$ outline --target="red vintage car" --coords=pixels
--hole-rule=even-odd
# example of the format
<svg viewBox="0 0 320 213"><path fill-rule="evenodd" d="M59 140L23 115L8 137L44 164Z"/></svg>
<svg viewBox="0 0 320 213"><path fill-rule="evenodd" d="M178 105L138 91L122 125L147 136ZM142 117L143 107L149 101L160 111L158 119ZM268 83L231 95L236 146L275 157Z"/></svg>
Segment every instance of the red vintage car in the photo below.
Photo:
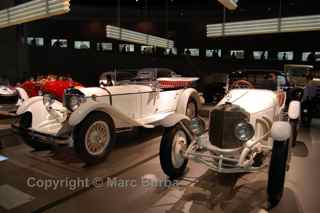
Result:
<svg viewBox="0 0 320 213"><path fill-rule="evenodd" d="M48 93L52 95L56 98L61 100L63 96L64 90L71 87L81 87L83 86L79 83L70 79L60 79L58 80L54 78L48 77L37 81L31 80L25 81L27 82L22 83L20 87L24 89L28 95L29 97L40 96L38 95L48 94Z"/></svg>
<svg viewBox="0 0 320 213"><path fill-rule="evenodd" d="M68 88L75 87L81 87L83 86L79 83L72 80L54 80L52 81L46 81L41 87L42 94L50 94L52 95L59 100L62 100L62 98L64 94L64 90Z"/></svg>

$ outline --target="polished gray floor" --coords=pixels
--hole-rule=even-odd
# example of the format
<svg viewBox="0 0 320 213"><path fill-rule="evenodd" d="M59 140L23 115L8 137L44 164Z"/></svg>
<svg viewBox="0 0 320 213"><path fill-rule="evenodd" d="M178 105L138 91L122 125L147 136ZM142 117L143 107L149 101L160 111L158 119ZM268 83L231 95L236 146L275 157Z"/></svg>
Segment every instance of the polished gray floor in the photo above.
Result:
<svg viewBox="0 0 320 213"><path fill-rule="evenodd" d="M58 149L53 152L34 152L24 144L20 144L21 139L10 134L10 131L0 131L0 140L5 144L0 153L10 158L6 161L0 162L0 185L8 185L33 198L28 202L10 210L0 207L0 212L28 212L37 210L47 212L144 212L148 213L167 212L171 213L242 212L266 212L266 169L257 173L241 175L220 175L192 162L189 163L186 175L174 186L170 185L161 170L157 153L161 136L161 128L154 131L147 131L142 135L134 138L131 134L120 136L117 145L106 162L94 167L86 167L75 157L73 152L67 147ZM320 208L320 195L318 183L320 179L320 121L315 121L310 129L300 129L297 145L294 149L290 170L287 174L285 191L282 201L271 212L304 212L308 213L319 212ZM29 187L27 183L29 177L33 177L37 180L75 178L90 178L90 188L80 187L75 189L60 187L54 190L46 190L40 187ZM124 180L132 184L123 184ZM6 129L5 123L1 128ZM118 183L117 187L113 183Z"/></svg>

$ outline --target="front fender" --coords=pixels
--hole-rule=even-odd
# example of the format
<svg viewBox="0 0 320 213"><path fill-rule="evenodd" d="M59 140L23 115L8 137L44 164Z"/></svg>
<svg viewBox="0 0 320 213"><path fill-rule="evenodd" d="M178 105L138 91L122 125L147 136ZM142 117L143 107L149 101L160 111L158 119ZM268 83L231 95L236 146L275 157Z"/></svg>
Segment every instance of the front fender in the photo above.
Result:
<svg viewBox="0 0 320 213"><path fill-rule="evenodd" d="M189 89L184 90L182 94L180 95L177 106L176 111L177 113L184 114L186 113L186 111L189 99L191 97L195 100L197 107L198 110L201 104L200 102L200 98L198 92L198 91L192 88L187 88Z"/></svg>
<svg viewBox="0 0 320 213"><path fill-rule="evenodd" d="M147 128L152 128L155 126L141 123L137 121L122 113L110 105L106 103L100 102L89 101L80 105L80 107L70 115L68 122L70 126L74 126L78 125L81 121L85 119L87 115L88 115L92 112L97 111L104 112L110 116L111 116L113 120L115 123L116 128L119 127L119 122L125 123L130 127L137 127L139 126Z"/></svg>
<svg viewBox="0 0 320 213"><path fill-rule="evenodd" d="M20 115L28 111L30 111L30 107L37 103L37 102L41 102L42 104L42 96L37 96L35 97L29 98L22 103L17 110L16 114L19 115Z"/></svg>
<svg viewBox="0 0 320 213"><path fill-rule="evenodd" d="M160 121L160 125L167 128L167 127L171 127L175 125L181 121L190 121L190 118L183 114L177 113L173 113L175 114L171 114L166 117Z"/></svg>
<svg viewBox="0 0 320 213"><path fill-rule="evenodd" d="M300 115L301 107L301 105L299 101L291 101L289 105L288 111L288 115L290 119L294 120L299 119Z"/></svg>
<svg viewBox="0 0 320 213"><path fill-rule="evenodd" d="M26 90L20 87L17 87L16 90L18 91L19 95L23 102L24 101L25 101L29 99L29 97L26 91L24 91Z"/></svg>

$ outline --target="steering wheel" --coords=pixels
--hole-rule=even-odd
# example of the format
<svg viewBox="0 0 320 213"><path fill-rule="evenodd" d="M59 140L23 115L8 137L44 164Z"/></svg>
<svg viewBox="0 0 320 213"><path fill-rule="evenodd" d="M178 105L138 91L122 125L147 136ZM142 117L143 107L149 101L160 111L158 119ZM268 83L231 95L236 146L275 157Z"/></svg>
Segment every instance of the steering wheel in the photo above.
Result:
<svg viewBox="0 0 320 213"><path fill-rule="evenodd" d="M242 80L236 80L238 81L234 81L231 86L232 89L239 88L253 89L255 88L252 83L248 82L250 81Z"/></svg>

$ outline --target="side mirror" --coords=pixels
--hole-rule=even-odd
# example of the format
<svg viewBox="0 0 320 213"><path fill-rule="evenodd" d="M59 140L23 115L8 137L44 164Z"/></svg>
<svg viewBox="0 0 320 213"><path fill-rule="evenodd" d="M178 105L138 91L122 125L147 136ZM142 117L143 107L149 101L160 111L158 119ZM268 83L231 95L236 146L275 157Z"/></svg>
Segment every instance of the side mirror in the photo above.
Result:
<svg viewBox="0 0 320 213"><path fill-rule="evenodd" d="M202 135L205 131L205 122L201 119L197 117L195 119L194 117L191 121L191 129L194 134L198 136Z"/></svg>

